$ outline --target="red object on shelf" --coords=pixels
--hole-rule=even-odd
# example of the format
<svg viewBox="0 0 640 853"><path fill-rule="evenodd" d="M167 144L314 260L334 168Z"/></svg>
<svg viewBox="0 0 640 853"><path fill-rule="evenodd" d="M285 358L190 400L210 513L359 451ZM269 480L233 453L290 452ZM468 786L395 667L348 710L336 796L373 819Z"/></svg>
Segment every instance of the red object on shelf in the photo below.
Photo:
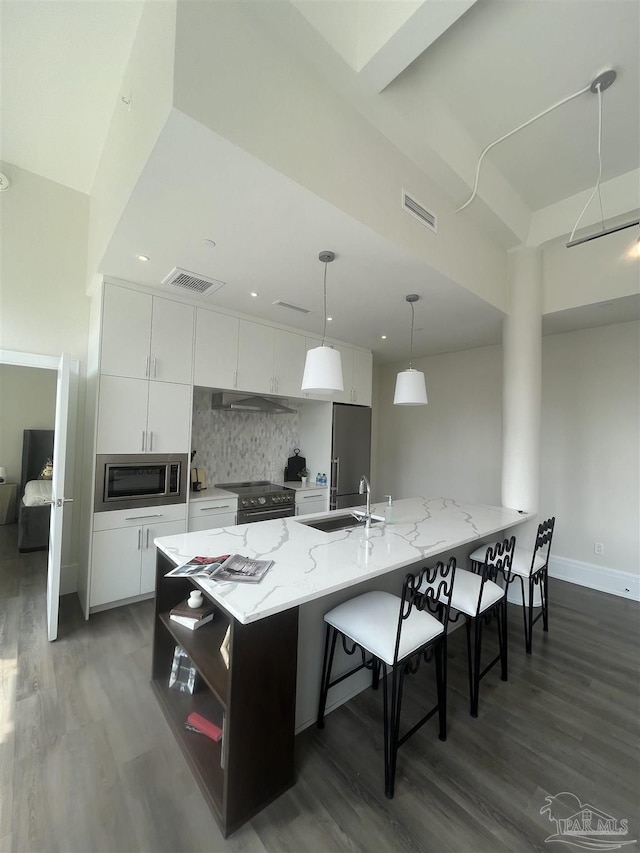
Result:
<svg viewBox="0 0 640 853"><path fill-rule="evenodd" d="M202 733L206 735L216 742L221 740L223 732L221 728L211 721L205 718L196 712L191 712L187 718L187 722L196 728Z"/></svg>

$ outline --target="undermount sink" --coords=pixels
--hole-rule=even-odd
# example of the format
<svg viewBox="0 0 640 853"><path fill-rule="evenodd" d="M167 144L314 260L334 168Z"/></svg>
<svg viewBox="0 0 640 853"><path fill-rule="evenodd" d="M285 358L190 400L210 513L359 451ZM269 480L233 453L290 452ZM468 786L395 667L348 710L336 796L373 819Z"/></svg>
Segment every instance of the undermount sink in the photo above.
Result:
<svg viewBox="0 0 640 853"><path fill-rule="evenodd" d="M306 521L295 519L300 523L314 528L323 532L334 532L352 529L361 529L365 527L365 520L363 517L357 518L350 514L348 515L332 516L314 520ZM384 519L376 516L372 516L371 525L375 525L381 523Z"/></svg>

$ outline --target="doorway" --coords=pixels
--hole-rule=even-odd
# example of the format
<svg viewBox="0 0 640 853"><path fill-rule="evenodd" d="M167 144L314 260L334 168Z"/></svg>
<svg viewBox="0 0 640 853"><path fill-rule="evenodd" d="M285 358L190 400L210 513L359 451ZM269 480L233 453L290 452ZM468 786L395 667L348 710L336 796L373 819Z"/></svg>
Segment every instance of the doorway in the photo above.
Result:
<svg viewBox="0 0 640 853"><path fill-rule="evenodd" d="M47 569L47 633L49 641L56 639L58 626L58 605L61 587L61 572L63 560L73 573L74 560L73 555L73 514L72 507L74 480L78 393L79 361L64 353L60 358L44 355L0 350L0 366L10 368L21 368L23 377L34 376L41 371L54 372L56 389L53 410L54 449L51 488L51 498L45 498L51 507L50 518ZM19 484L21 474L13 452L10 477ZM75 591L75 578L69 577L69 568L62 587L63 592ZM12 404L3 394L3 408ZM32 386L32 392L39 387L37 379ZM22 494L17 494L15 499L18 504L22 499ZM23 428L31 429L33 424L24 424ZM21 391L28 394L28 384ZM51 407L51 400L42 403ZM18 428L14 420L12 429ZM22 429L18 441L22 442Z"/></svg>

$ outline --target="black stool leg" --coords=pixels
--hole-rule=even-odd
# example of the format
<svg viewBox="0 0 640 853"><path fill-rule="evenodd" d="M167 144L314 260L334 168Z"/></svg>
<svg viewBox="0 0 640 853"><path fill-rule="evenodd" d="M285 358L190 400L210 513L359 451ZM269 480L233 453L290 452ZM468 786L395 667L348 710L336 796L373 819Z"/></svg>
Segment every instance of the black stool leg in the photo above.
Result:
<svg viewBox="0 0 640 853"><path fill-rule="evenodd" d="M391 703L390 715L387 703L385 701L385 795L388 799L392 799L394 794L398 747L400 721L404 675L404 670L402 666L393 668L391 680ZM381 662L383 669L383 679L385 683L385 699L387 683L386 665Z"/></svg>
<svg viewBox="0 0 640 853"><path fill-rule="evenodd" d="M533 619L533 603L535 586L533 574L529 579L529 590L528 613L528 618L526 638L526 653L531 655L532 645Z"/></svg>
<svg viewBox="0 0 640 853"><path fill-rule="evenodd" d="M332 664L334 655L337 636L337 631L331 626L327 624L325 639L325 646L323 662L322 677L317 720L317 726L320 730L324 728L324 715L327 695L329 687Z"/></svg>
<svg viewBox="0 0 640 853"><path fill-rule="evenodd" d="M439 722L439 740L446 741L447 728L446 721L446 706L447 702L446 687L446 669L447 665L446 652L446 637L439 642L435 651L436 680Z"/></svg>
<svg viewBox="0 0 640 853"><path fill-rule="evenodd" d="M501 680L506 682L508 679L508 631L507 620L508 608L506 594L500 607L501 617L498 623L500 641L501 667Z"/></svg>
<svg viewBox="0 0 640 853"><path fill-rule="evenodd" d="M467 627L467 645L469 669L470 697L470 710L471 716L478 717L479 686L480 676L481 648L482 622L482 616L480 615L472 619L468 617L466 621ZM471 636L471 621L474 621L474 640L472 649Z"/></svg>
<svg viewBox="0 0 640 853"><path fill-rule="evenodd" d="M543 607L542 614L543 612L543 630L548 633L548 567L544 567L541 582L541 591Z"/></svg>

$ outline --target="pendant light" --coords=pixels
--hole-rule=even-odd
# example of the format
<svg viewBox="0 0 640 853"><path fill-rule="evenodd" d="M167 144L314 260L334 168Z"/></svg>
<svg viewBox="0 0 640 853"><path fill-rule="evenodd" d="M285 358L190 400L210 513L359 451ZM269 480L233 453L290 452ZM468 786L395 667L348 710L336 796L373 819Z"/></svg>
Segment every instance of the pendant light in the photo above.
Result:
<svg viewBox="0 0 640 853"><path fill-rule="evenodd" d="M337 391L344 391L340 352L338 350L325 345L327 315L326 298L326 285L327 265L335 259L335 253L331 251L324 251L319 253L319 259L324 265L324 283L323 287L324 299L323 305L324 317L323 335L321 346L308 350L306 355L306 359L302 383L302 391L308 391L318 394L330 395Z"/></svg>
<svg viewBox="0 0 640 853"><path fill-rule="evenodd" d="M411 308L411 327L409 368L398 373L396 381L394 400L395 405L415 406L428 404L424 373L412 368L413 333L414 329L414 303L419 300L419 296L415 294L410 294L405 297Z"/></svg>

